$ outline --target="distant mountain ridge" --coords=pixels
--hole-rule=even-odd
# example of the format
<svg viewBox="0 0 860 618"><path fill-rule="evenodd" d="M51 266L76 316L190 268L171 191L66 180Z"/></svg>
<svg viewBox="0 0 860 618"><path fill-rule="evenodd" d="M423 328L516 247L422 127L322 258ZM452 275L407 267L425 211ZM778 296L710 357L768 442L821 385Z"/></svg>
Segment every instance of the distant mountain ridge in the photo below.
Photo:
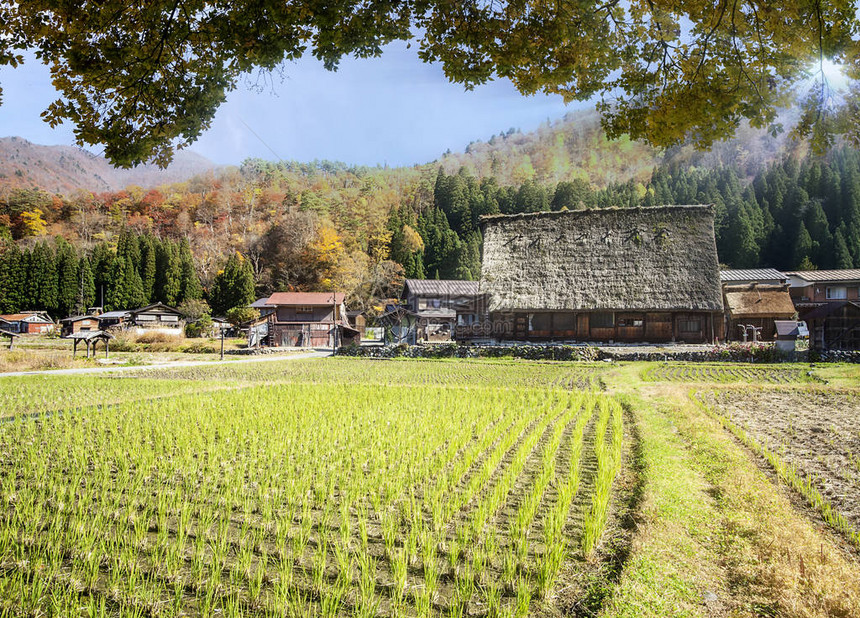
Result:
<svg viewBox="0 0 860 618"><path fill-rule="evenodd" d="M762 130L742 127L735 138L715 144L708 151L698 151L690 145L662 150L624 137L609 142L603 133L596 110L580 110L546 122L528 134L513 128L487 139L473 141L461 152L447 152L436 160L416 167L435 170L441 167L446 174L455 174L462 168L479 179L492 177L499 185L518 186L527 181L553 187L559 182L582 181L595 188L631 181L647 184L655 167L702 168L736 167L742 176L749 179L768 164L779 160L787 153L804 156L807 147L792 142L785 134L775 137ZM36 145L20 137L0 138L0 185L41 189L50 193L69 194L81 189L97 192L117 191L131 185L149 188L186 181L197 175L225 170L228 166L217 165L205 157L187 150L177 152L173 162L165 171L151 164L127 170L114 168L105 158L76 147Z"/></svg>
<svg viewBox="0 0 860 618"><path fill-rule="evenodd" d="M177 152L171 165L164 170L152 165L145 165L130 169L114 168L105 158L73 146L48 146L35 144L19 137L0 137L0 182L23 188L36 188L59 194L70 194L80 189L96 192L116 191L131 185L136 185L146 188L188 180L192 176L224 168L199 154L185 150Z"/></svg>

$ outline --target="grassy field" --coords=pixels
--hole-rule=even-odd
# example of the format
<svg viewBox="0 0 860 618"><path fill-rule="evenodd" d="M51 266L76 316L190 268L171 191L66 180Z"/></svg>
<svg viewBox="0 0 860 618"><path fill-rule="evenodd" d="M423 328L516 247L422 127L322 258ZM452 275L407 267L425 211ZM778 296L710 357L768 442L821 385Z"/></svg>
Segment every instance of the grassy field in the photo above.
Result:
<svg viewBox="0 0 860 618"><path fill-rule="evenodd" d="M819 491L817 503L780 473L782 459L768 459L760 445L772 443L755 420L768 393L792 392L774 410L809 400L809 408L822 410L823 400L841 402L837 433L829 436L855 454L857 370L846 367L552 363L466 360L438 361L327 358L133 371L116 375L0 377L0 616L119 616L860 616L860 554L850 531L827 512L852 521L847 505ZM772 413L785 444L806 439L799 420L784 421ZM847 463L843 482L856 482Z"/></svg>

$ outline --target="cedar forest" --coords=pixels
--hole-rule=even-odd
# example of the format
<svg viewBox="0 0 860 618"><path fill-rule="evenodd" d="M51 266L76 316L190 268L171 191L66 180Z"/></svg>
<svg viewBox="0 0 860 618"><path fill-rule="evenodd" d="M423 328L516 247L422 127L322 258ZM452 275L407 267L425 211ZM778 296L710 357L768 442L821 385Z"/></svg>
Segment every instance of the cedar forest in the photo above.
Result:
<svg viewBox="0 0 860 618"><path fill-rule="evenodd" d="M860 154L848 146L836 146L823 156L806 153L802 147L749 133L703 154L686 147L662 152L626 139L606 141L592 116L575 114L528 135L513 129L426 165L409 168L357 167L327 161L306 163L247 160L240 166L153 189L132 188L98 195L83 190L62 197L0 178L0 313L40 309L60 318L99 304L106 310L131 308L158 301L175 306L187 300L205 298L216 316L275 291L346 290L349 307L371 312L380 308L380 300L398 295L404 278L476 279L480 277L482 215L568 209L707 203L716 204L716 238L721 264L735 268L766 266L785 269L860 268Z"/></svg>

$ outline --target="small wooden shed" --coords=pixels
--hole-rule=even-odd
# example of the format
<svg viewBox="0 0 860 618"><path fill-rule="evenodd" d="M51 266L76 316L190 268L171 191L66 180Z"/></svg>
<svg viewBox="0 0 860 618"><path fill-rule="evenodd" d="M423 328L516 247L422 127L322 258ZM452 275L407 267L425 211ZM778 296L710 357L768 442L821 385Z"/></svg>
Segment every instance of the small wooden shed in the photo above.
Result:
<svg viewBox="0 0 860 618"><path fill-rule="evenodd" d="M95 357L96 347L99 342L103 343L105 350L105 358L109 357L109 343L110 339L114 338L113 335L105 331L97 330L98 331L82 332L73 333L64 338L73 340L73 357L76 357L77 348L79 343L83 342L86 347L86 357L90 359L91 353Z"/></svg>
<svg viewBox="0 0 860 618"><path fill-rule="evenodd" d="M792 320L797 313L790 295L788 285L762 285L754 283L743 285L724 285L723 291L726 314L726 335L728 340L744 340L743 333L752 330L748 327L756 328L761 340L773 340L776 335L775 320Z"/></svg>

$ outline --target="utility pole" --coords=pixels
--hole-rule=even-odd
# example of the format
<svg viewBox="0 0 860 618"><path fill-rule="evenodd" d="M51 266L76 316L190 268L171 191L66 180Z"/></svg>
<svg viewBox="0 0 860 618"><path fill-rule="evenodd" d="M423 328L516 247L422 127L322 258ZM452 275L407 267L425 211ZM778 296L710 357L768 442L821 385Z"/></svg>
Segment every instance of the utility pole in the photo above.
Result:
<svg viewBox="0 0 860 618"><path fill-rule="evenodd" d="M219 323L220 335L220 360L224 361L224 331L223 324Z"/></svg>

